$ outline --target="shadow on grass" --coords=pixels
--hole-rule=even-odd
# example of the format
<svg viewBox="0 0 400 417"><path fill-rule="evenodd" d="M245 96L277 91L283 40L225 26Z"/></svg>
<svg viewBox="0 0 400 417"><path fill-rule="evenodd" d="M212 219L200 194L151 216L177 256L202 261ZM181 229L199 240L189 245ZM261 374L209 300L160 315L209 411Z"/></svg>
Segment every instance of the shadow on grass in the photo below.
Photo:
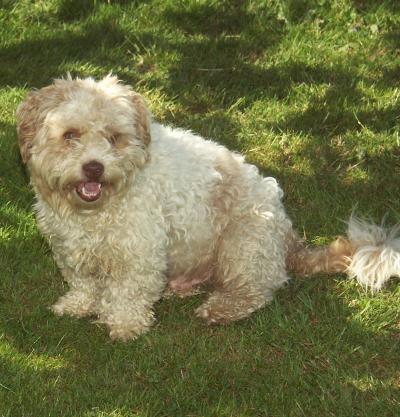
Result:
<svg viewBox="0 0 400 417"><path fill-rule="evenodd" d="M396 1L390 0L386 0L377 2L376 0L353 0L352 2L355 8L359 12L374 12L380 7L385 9L391 12L400 12L400 4Z"/></svg>
<svg viewBox="0 0 400 417"><path fill-rule="evenodd" d="M353 111L348 109L349 105L353 107L362 107L362 103L365 96L353 86L353 83L348 83L341 81L338 83L330 83L328 77L323 78L328 81L330 86L322 97L315 99L307 109L302 112L298 112L276 127L284 131L293 131L299 133L307 133L317 137L325 134L327 138L346 133L347 131L358 132L363 128L367 128L371 131L375 133L391 131L398 125L400 110L400 104L394 104L387 108L383 109L376 109L369 111Z"/></svg>
<svg viewBox="0 0 400 417"><path fill-rule="evenodd" d="M0 201L3 206L8 202L12 202L20 211L29 212L33 201L33 196L30 190L29 182L29 178L23 165L20 156L17 143L16 134L16 129L14 125L8 123L0 122L0 131L3 133L0 136L2 143L0 147L0 158L1 162L0 167Z"/></svg>
<svg viewBox="0 0 400 417"><path fill-rule="evenodd" d="M81 0L78 2L75 0L61 0L58 5L56 16L57 20L61 22L73 22L85 19L95 12L97 7L101 5L105 5L110 4L110 0ZM138 6L141 4L148 2L145 0L112 0L113 5L117 4L123 6Z"/></svg>
<svg viewBox="0 0 400 417"><path fill-rule="evenodd" d="M372 86L378 83L385 88L392 88L396 69L383 70L381 79L371 79L356 72L357 64L344 66L339 63L335 66L294 61L263 67L258 64L257 58L277 46L285 34L285 29L272 13L266 30L256 32L249 30L256 16L243 13L240 1L233 10L226 5L215 14L215 4L188 10L175 9L166 11L165 18L188 34L202 34L202 37L191 37L182 44L165 46L179 52L180 59L169 71L168 83L162 85L163 92L170 96L178 95L177 99L185 111L193 108L200 114L210 110L206 105L197 109L198 100L206 91L211 97L218 96L221 109L225 109L245 98L237 107L245 112L256 101L267 97L285 101L296 87L303 85L310 86L328 86L324 94L313 101L305 109L292 114L284 120L265 126L279 134L289 132L307 136L298 155L309 163L313 176L302 176L291 168L292 162L285 159L285 155L278 156L282 161L281 168L274 170L267 164L260 167L269 175L273 175L282 181L289 205L293 205L291 212L306 219L306 228L318 233L322 224L330 223L331 219L318 217L330 212L332 217L346 220L356 201L362 212L382 216L388 212L392 213L390 219L394 222L398 221L399 211L393 213L398 204L399 193L394 179L400 175L399 153L398 149L370 154L368 149L355 143L353 152L350 144L340 150L330 141L336 137L342 137L348 133L355 135L366 129L373 135L386 134L398 128L400 106L396 103L383 109L361 110L369 98L357 86L359 82ZM216 125L212 137L219 138L230 148L241 151L240 143L225 138L234 138L239 127L226 118L220 125ZM308 2L285 2L285 7L289 8L288 16L296 23L306 16L303 7ZM389 51L394 54L398 46L397 31L394 27L385 37ZM349 181L345 179L346 171L358 167L364 170L366 177ZM303 190L319 189L324 191L326 198L314 202ZM209 137L209 126L199 118L194 127L202 134ZM357 2L365 11L374 6L373 2ZM392 10L394 3L384 2L379 5ZM182 85L192 85L190 92L182 91ZM378 193L380 198L370 199ZM300 214L298 208L306 214Z"/></svg>
<svg viewBox="0 0 400 417"><path fill-rule="evenodd" d="M209 110L209 103L200 104L202 92L207 92L220 99L217 105L222 111L242 98L246 101L238 107L244 109L265 96L285 100L294 87L301 85L318 85L325 84L330 86L325 96L308 109L279 128L321 135L332 135L359 129L359 125L353 114L339 111L346 102L356 106L361 105L365 96L355 88L356 82L362 80L355 72L339 66L327 68L322 64L312 65L296 61L291 61L265 68L257 65L257 58L279 43L286 32L281 23L271 11L268 23L262 30L255 24L258 14L246 12L242 1L205 4L190 8L172 7L166 9L163 17L169 24L182 30L190 35L200 33L203 37L190 36L184 41L175 41L149 32L138 35L135 39L142 50L155 45L161 50L178 53L179 62L168 69L168 79L148 81L148 87L160 89L182 105L184 110L201 114ZM58 32L56 36L36 39L9 46L0 51L1 60L4 64L0 72L0 79L3 85L41 87L53 78L64 74L68 69L68 64L88 62L102 67L105 73L115 68L123 68L133 64L132 56L126 53L127 46L126 42L131 36L120 28L116 19L104 17L100 23L86 22L82 33ZM395 122L397 107L390 112L385 111L384 124L380 115L366 113L360 121L365 127L382 130L389 128L387 120L392 116L392 126ZM121 75L134 85L139 79L140 74L121 69ZM380 80L388 86L395 73L395 69L390 69ZM300 7L288 2L287 7L302 9L306 2ZM43 69L39 74L31 69L35 67ZM295 14L300 20L302 15L298 10ZM74 2L64 1L66 7ZM93 8L94 2L88 2ZM187 85L193 86L189 91Z"/></svg>
<svg viewBox="0 0 400 417"><path fill-rule="evenodd" d="M125 39L123 32L116 27L115 23L112 19L97 23L88 23L84 33L58 32L56 36L48 36L11 45L0 50L0 57L2 64L0 71L0 79L2 85L33 88L39 88L51 82L53 78L64 76L68 69L68 64L79 62L91 62L106 66L113 63L111 51L121 45ZM107 74L112 68L105 70L103 75ZM39 67L41 71L31 70Z"/></svg>
<svg viewBox="0 0 400 417"><path fill-rule="evenodd" d="M221 35L235 36L236 34L249 40L250 34L254 38L252 43L253 47L263 45L269 45L283 29L283 23L277 20L273 9L268 15L268 24L263 28L259 25L257 11L248 12L246 1L240 0L224 0L219 2L209 2L175 5L171 3L166 7L163 13L164 18L175 27L180 29L189 35L200 34L215 38Z"/></svg>

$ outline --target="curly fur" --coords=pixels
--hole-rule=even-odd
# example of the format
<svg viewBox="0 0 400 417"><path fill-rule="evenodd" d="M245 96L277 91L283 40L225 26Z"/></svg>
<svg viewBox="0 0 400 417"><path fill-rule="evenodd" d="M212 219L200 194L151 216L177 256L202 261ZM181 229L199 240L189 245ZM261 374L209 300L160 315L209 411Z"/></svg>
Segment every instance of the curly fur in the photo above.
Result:
<svg viewBox="0 0 400 417"><path fill-rule="evenodd" d="M348 227L348 235L353 244L357 249L353 255L349 264L348 270L348 274L352 277L356 278L360 283L374 291L380 290L382 287L390 278L395 276L400 277L400 227L398 226L390 229L383 226L376 225L355 217L351 217Z"/></svg>
<svg viewBox="0 0 400 417"><path fill-rule="evenodd" d="M275 179L261 177L255 167L245 163L242 157L211 141L206 140L188 131L166 127L152 121L143 99L128 86L120 84L115 77L109 76L98 82L91 79L59 79L50 86L30 93L17 110L18 134L22 158L27 165L36 197L35 209L40 230L49 242L56 261L70 290L53 305L54 313L78 316L94 315L109 328L111 337L129 340L148 330L154 320L152 307L162 296L167 287L181 295L187 295L200 285L207 283L211 291L209 298L197 310L197 315L212 323L227 322L245 317L271 300L274 292L288 280L287 270L306 275L318 272L330 273L350 270L351 275L358 275L361 263L365 272L368 262L360 261L359 240L350 233L350 239L341 238L327 248L308 248L298 239L281 201L283 194ZM371 274L363 274L362 282L377 287L385 280L370 278ZM85 164L94 163L104 168L101 174L85 171ZM387 273L398 273L398 264ZM392 248L398 253L398 240Z"/></svg>

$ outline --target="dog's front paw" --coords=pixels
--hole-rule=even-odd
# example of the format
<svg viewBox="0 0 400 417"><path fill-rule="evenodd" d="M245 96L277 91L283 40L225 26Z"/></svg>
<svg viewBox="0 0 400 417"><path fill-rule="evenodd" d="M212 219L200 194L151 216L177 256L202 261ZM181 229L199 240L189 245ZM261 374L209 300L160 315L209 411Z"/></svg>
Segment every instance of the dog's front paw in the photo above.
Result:
<svg viewBox="0 0 400 417"><path fill-rule="evenodd" d="M52 306L50 308L56 315L60 316L67 315L71 315L77 317L83 317L93 313L92 308L93 304L93 300L89 299L86 295L80 292L71 291L63 296L59 298L57 302Z"/></svg>
<svg viewBox="0 0 400 417"><path fill-rule="evenodd" d="M59 301L58 301L50 307L50 309L55 315L60 316L69 315L80 318L90 314L90 313L87 309L77 308L75 307L77 306L72 306L69 304L60 299Z"/></svg>
<svg viewBox="0 0 400 417"><path fill-rule="evenodd" d="M50 307L49 308L52 312L58 316L62 316L67 313L66 312L64 304L62 302L58 301Z"/></svg>

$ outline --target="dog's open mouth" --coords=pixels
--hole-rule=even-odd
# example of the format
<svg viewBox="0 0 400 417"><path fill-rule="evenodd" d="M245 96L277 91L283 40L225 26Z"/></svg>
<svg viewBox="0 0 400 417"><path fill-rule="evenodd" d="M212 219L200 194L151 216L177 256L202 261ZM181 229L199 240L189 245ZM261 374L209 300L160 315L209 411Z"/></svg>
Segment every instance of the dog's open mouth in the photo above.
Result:
<svg viewBox="0 0 400 417"><path fill-rule="evenodd" d="M83 200L87 202L92 202L96 201L100 198L102 190L102 184L97 182L79 182L75 188L75 189L79 197Z"/></svg>

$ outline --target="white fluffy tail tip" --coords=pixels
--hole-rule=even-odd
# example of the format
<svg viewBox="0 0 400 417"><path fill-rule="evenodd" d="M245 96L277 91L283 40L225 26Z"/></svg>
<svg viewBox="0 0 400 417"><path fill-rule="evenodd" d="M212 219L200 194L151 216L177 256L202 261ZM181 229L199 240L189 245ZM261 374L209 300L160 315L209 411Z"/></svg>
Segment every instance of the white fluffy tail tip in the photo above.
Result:
<svg viewBox="0 0 400 417"><path fill-rule="evenodd" d="M357 279L359 283L373 291L379 291L386 282L392 277L400 277L400 226L389 228L369 223L364 220L352 216L348 224L348 237L355 249L348 270L349 276Z"/></svg>

